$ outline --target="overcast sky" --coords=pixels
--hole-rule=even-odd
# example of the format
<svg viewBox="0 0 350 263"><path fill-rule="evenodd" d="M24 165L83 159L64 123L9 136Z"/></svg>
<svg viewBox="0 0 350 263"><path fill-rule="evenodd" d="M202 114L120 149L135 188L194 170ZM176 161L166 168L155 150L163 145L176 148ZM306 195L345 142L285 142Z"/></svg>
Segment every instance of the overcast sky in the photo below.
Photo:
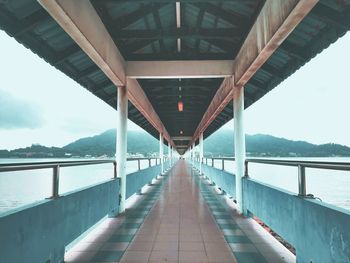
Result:
<svg viewBox="0 0 350 263"><path fill-rule="evenodd" d="M62 146L81 137L94 135L116 126L116 111L62 73L51 66L0 30L0 70L1 74L0 83L0 149L11 149L28 146L35 142L48 146ZM304 140L316 143L322 143L333 142L350 145L350 127L348 114L350 113L350 86L348 82L350 54L350 33L318 56L247 110L245 123L247 134L264 133L296 140ZM129 121L129 129L141 129ZM233 123L229 122L224 128L233 128Z"/></svg>

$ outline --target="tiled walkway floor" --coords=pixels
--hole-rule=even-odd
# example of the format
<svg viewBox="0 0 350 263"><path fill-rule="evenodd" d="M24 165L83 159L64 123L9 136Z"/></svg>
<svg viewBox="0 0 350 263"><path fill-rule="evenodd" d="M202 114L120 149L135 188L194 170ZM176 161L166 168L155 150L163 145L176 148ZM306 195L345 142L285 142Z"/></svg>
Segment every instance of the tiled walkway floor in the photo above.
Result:
<svg viewBox="0 0 350 263"><path fill-rule="evenodd" d="M155 185L152 190L145 195L141 202L131 208L123 218L110 219L70 250L66 255L66 262L195 262L202 262L223 263L227 262L252 263L277 262L293 262L280 255L281 250L275 251L277 244L269 245L264 238L265 233L260 232L259 226L250 220L241 217L233 218L230 209L208 184L190 169L185 161L179 161L172 171Z"/></svg>

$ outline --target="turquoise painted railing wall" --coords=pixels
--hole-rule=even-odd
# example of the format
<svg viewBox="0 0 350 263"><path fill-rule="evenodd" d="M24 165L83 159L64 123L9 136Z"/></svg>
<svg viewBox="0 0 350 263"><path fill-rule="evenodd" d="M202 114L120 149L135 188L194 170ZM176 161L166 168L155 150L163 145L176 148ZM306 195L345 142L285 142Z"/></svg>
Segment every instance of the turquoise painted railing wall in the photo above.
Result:
<svg viewBox="0 0 350 263"><path fill-rule="evenodd" d="M246 209L251 213L258 217L287 241L293 245L296 249L297 259L298 263L322 262L326 263L333 262L350 262L350 212L344 209L329 205L313 199L307 199L299 197L292 193L276 188L272 186L263 184L250 179L243 179L243 198Z"/></svg>
<svg viewBox="0 0 350 263"><path fill-rule="evenodd" d="M63 262L64 252L66 246L102 219L107 215L114 216L118 214L119 206L119 179L112 180L62 195L59 198L44 200L0 215L0 262L9 263L36 262L34 263L54 263ZM156 165L127 175L127 198L132 195L158 175L160 175L160 165ZM171 165L169 161L164 163L164 168L169 169Z"/></svg>
<svg viewBox="0 0 350 263"><path fill-rule="evenodd" d="M0 262L9 263L38 262L38 263L55 262L63 262L64 250L67 245L108 214L118 212L119 196L119 180L112 180L85 189L63 195L56 199L50 200L46 200L23 207L19 210L0 215Z"/></svg>
<svg viewBox="0 0 350 263"><path fill-rule="evenodd" d="M161 169L160 164L156 166L150 167L127 175L126 180L127 178L126 189L126 198L128 198L139 191L142 187L148 183L150 183L155 177L161 173ZM168 169L170 167L170 163L169 161L164 163L164 169Z"/></svg>
<svg viewBox="0 0 350 263"><path fill-rule="evenodd" d="M255 215L296 248L297 260L298 263L313 263L350 262L350 212L346 210L316 200L303 198L299 197L293 193L247 178L243 178L243 198L244 206L248 214ZM228 189L232 187L232 179L234 175L203 164L203 173L207 177L222 189ZM198 162L195 167L199 169ZM225 191L230 194L230 189ZM230 178L228 182L225 178Z"/></svg>
<svg viewBox="0 0 350 263"><path fill-rule="evenodd" d="M229 195L233 197L235 197L235 175L227 172L227 171L208 166L204 164L202 164L202 170L204 175L206 176Z"/></svg>

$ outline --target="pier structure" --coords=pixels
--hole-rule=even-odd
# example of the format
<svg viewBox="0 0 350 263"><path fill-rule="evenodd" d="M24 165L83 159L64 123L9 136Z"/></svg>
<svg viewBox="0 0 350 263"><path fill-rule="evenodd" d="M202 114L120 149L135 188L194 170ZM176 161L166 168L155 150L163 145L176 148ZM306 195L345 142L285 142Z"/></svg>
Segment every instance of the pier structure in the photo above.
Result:
<svg viewBox="0 0 350 263"><path fill-rule="evenodd" d="M111 180L75 192L62 194L59 189L59 172L62 167L100 164L96 161L0 165L0 172L49 168L53 170L52 196L48 199L0 216L0 262L36 262L40 263L77 262L268 262L348 262L350 258L350 212L324 203L307 194L305 168L349 170L350 164L262 160L246 158L244 125L244 111L348 31L350 27L350 2L322 0L183 0L179 1L169 0L90 0L16 0L0 2L0 28L56 68L117 110L116 118L117 132L116 160L102 162L111 162ZM160 141L159 155L154 166L149 159L149 167L127 175L127 119L131 120ZM299 192L295 194L255 181L249 177L249 163L260 163L298 167ZM235 158L206 159L203 145L205 139L234 118ZM264 230L257 222L257 218L270 228L295 249L295 255ZM226 161L234 161L235 170L229 172L224 166ZM164 158L164 143L168 146L168 159ZM174 151L181 157L188 156L187 160L175 158ZM199 144L199 156L195 155L195 146ZM215 160L221 160L221 170L215 164Z"/></svg>

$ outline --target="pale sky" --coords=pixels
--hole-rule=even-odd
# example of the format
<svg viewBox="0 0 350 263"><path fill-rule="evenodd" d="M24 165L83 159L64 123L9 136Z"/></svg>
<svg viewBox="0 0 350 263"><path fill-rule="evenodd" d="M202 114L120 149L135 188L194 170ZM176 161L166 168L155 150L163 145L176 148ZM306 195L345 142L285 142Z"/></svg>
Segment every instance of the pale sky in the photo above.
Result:
<svg viewBox="0 0 350 263"><path fill-rule="evenodd" d="M0 83L0 149L11 149L28 146L35 142L48 146L62 146L82 137L95 135L108 129L116 127L116 111L81 86L34 54L5 33L0 30L0 70L1 74ZM350 125L347 117L350 112L350 85L348 81L350 54L350 34L348 34L315 58L252 106L246 112L245 127L248 134L264 133L295 140L304 140L319 144L331 142L350 145ZM129 129L141 129L136 125L129 121ZM231 128L233 125L231 121L223 128Z"/></svg>

